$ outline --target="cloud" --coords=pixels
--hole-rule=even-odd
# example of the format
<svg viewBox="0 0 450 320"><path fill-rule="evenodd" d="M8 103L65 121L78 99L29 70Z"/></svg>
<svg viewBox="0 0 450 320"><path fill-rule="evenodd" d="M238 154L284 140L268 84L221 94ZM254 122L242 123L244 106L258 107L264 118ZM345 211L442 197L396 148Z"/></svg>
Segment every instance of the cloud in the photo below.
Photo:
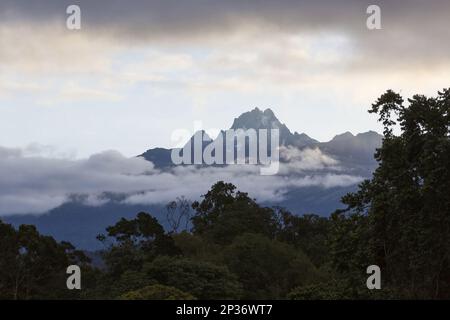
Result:
<svg viewBox="0 0 450 320"><path fill-rule="evenodd" d="M107 53L113 53L121 47L133 48L141 46L154 47L179 47L197 49L216 48L213 61L224 62L225 66L256 62L245 60L249 56L266 69L271 68L289 70L284 65L298 64L312 66L319 64L333 68L332 63L337 62L342 69L342 57L351 57L344 60L346 67L356 72L370 69L374 71L381 67L397 66L407 70L412 64L424 66L448 64L449 58L447 53L450 48L450 42L442 40L448 38L448 15L450 4L447 0L431 0L426 2L415 0L405 3L393 0L378 1L382 15L382 30L371 31L366 28L367 8L373 2L356 0L333 1L329 0L305 1L283 0L274 2L268 1L241 1L237 0L219 1L188 0L184 1L137 0L131 1L83 0L77 1L82 11L82 31L73 33L65 29L66 8L73 1L43 0L30 2L23 0L3 0L0 4L0 59L7 63L12 59L18 61L23 68L34 69L38 68L77 70L104 70L110 67L111 60L107 58ZM175 60L171 58L160 63L187 66L190 58L181 55ZM221 48L239 43L246 44L235 48L241 56L226 53ZM264 44L273 49L284 51L283 59L279 59L280 53L260 50ZM291 39L302 42L293 45ZM16 43L18 38L27 40Z"/></svg>
<svg viewBox="0 0 450 320"><path fill-rule="evenodd" d="M382 9L382 32L369 32L365 24L367 16L366 10L372 1L346 0L341 1L325 0L308 1L304 0L259 1L221 0L206 1L202 0L187 0L183 1L167 0L138 0L130 1L80 0L76 2L82 8L82 32L95 34L98 40L112 38L131 44L146 42L171 43L218 42L231 39L244 33L255 34L268 38L274 34L323 33L331 32L350 35L361 52L379 58L380 63L388 56L393 57L401 63L405 57L398 59L398 54L410 49L407 59L415 59L433 56L446 59L446 51L450 45L441 39L448 37L448 15L450 4L447 0L433 0L427 1L413 0L406 2L391 0L381 0L376 2ZM74 1L46 0L29 1L21 0L3 0L0 5L0 18L3 23L26 22L38 25L43 25L50 22L64 25L66 17L65 8Z"/></svg>
<svg viewBox="0 0 450 320"><path fill-rule="evenodd" d="M299 149L292 146L280 146L280 158L285 161L282 167L285 173L328 169L329 170L339 170L339 162L335 159L325 154L318 148L312 148Z"/></svg>
<svg viewBox="0 0 450 320"><path fill-rule="evenodd" d="M37 157L63 159L76 159L76 150L61 150L53 146L49 145L43 145L35 142L31 143L22 149L16 149L18 153L26 157ZM14 150L13 148L9 150Z"/></svg>
<svg viewBox="0 0 450 320"><path fill-rule="evenodd" d="M76 84L69 84L60 91L60 97L62 101L78 101L82 100L93 101L97 100L110 101L119 101L122 97L116 93L105 90L101 90L89 88L83 88Z"/></svg>
<svg viewBox="0 0 450 320"><path fill-rule="evenodd" d="M48 158L40 156L31 156L27 151L0 147L0 215L32 213L38 214L46 212L71 200L77 196L87 205L96 206L105 204L108 200L104 193L120 194L124 196L123 203L136 204L164 204L179 196L183 195L191 199L198 199L200 195L206 193L214 182L222 180L234 183L240 190L249 191L250 195L260 201L277 202L283 200L288 189L314 186L325 188L341 186L349 186L359 182L362 178L344 174L325 172L318 174L307 169L318 169L317 165L313 164L316 160L322 163L335 164L331 160L316 150L306 151L301 159L293 160L295 162L307 161L305 165L298 164L285 170L291 173L287 175L271 176L259 176L259 167L248 165L233 165L223 168L211 167L197 168L193 166L179 166L165 172L155 169L152 163L140 158L127 158L115 151L109 151L93 155L87 159L79 160ZM294 168L300 169L295 173Z"/></svg>
<svg viewBox="0 0 450 320"><path fill-rule="evenodd" d="M387 88L400 89L424 88L427 94L429 88L439 89L447 85L450 68L450 41L442 41L448 38L448 16L450 2L442 0L421 1L413 0L406 5L399 1L378 1L382 11L382 30L371 31L366 28L366 8L372 2L355 0L335 1L328 0L308 1L209 1L195 0L177 1L141 0L129 1L85 0L77 1L82 10L82 30L73 33L65 28L66 8L72 1L42 0L34 2L5 0L0 3L0 73L5 80L0 79L0 96L12 96L17 101L28 91L40 105L57 105L65 103L118 102L128 101L137 90L141 96L169 90L179 93L185 89L196 103L202 104L216 94L271 94L292 99L293 95L305 96L304 92L327 91L330 95L347 101L353 98L352 105L367 104Z"/></svg>
<svg viewBox="0 0 450 320"><path fill-rule="evenodd" d="M113 151L106 152L94 155L84 160L54 159L41 157L27 156L23 150L15 149L0 148L0 199L0 214L31 213L40 213L45 212L69 200L70 196L75 194L100 195L104 191L117 192L137 192L146 186L145 179L143 175L154 171L151 163L139 158L128 159Z"/></svg>
<svg viewBox="0 0 450 320"><path fill-rule="evenodd" d="M13 69L17 72L38 75L44 72L50 75L69 73L74 75L106 72L111 69L113 55L117 53L120 46L109 40L96 38L95 35L88 36L84 34L70 33L61 25L52 21L47 21L41 24L24 21L11 23L2 23L0 17L0 66L1 70Z"/></svg>

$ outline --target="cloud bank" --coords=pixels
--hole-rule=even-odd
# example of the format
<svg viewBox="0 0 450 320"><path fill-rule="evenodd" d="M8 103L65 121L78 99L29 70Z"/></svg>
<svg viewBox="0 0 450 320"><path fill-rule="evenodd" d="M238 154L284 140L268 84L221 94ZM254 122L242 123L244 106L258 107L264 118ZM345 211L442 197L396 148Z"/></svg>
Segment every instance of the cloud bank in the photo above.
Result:
<svg viewBox="0 0 450 320"><path fill-rule="evenodd" d="M241 190L246 191L259 201L277 202L283 200L289 188L317 187L328 188L353 185L361 181L361 177L340 173L337 161L321 153L319 149L299 151L283 150L282 157L290 157L289 165L282 164L280 176L259 176L259 167L253 166L231 165L225 168L210 167L198 168L191 166L178 166L166 172L155 169L152 163L140 158L127 158L115 151L108 151L96 154L86 159L78 160L44 157L35 153L30 155L29 151L0 147L0 215L24 214L28 213L41 214L70 201L77 195L86 205L99 206L109 201L105 193L122 195L123 203L136 204L164 204L181 195L191 199L197 199L209 189L212 184L220 180L232 182Z"/></svg>

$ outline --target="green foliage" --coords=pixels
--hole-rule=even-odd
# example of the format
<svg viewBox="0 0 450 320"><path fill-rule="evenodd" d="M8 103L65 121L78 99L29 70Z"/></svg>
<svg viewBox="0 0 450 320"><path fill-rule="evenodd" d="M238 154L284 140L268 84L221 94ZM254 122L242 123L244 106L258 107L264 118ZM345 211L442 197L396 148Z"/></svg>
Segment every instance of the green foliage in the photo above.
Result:
<svg viewBox="0 0 450 320"><path fill-rule="evenodd" d="M172 238L164 232L163 228L156 219L147 213L140 212L134 220L128 220L123 218L113 226L107 227L107 237L99 234L98 239L106 244L107 240L111 239L108 249L103 253L103 257L111 277L116 278L127 271L137 271L141 270L143 265L146 261L150 261L159 255L176 255L181 252L175 245Z"/></svg>
<svg viewBox="0 0 450 320"><path fill-rule="evenodd" d="M92 299L114 299L121 296L126 293L144 288L142 287L158 284L151 279L144 273L140 271L136 271L128 270L117 276L110 273L106 270L97 273L93 282L88 288L84 288L82 291L83 298ZM83 279L85 279L85 275L83 275Z"/></svg>
<svg viewBox="0 0 450 320"><path fill-rule="evenodd" d="M147 275L159 283L166 285L175 287L191 294L200 299L236 299L240 297L241 293L241 287L235 276L224 266L218 266L207 262L190 260L185 258L158 257L151 263L145 266L144 270Z"/></svg>
<svg viewBox="0 0 450 320"><path fill-rule="evenodd" d="M293 287L309 283L319 278L319 273L306 256L299 250L293 247L275 240L272 240L258 234L245 234L236 238L230 246L225 249L224 255L225 263L229 266L230 270L236 274L243 285L245 290L244 298L249 299L276 299L283 298Z"/></svg>
<svg viewBox="0 0 450 320"><path fill-rule="evenodd" d="M281 225L281 229L278 233L277 238L279 240L295 246L296 248L300 248L311 260L316 267L321 266L328 262L329 258L329 250L328 243L331 223L328 218L318 216L313 214L309 214L301 216L296 216L283 209L279 209L278 214L280 217Z"/></svg>
<svg viewBox="0 0 450 320"><path fill-rule="evenodd" d="M38 299L48 298L48 299L76 297L76 294L71 294L66 288L66 268L72 264L78 264L84 268L89 259L82 252L75 250L71 244L66 242L58 243L51 237L40 235L34 226L26 225L21 225L17 231L10 225L0 222L0 299Z"/></svg>
<svg viewBox="0 0 450 320"><path fill-rule="evenodd" d="M222 260L223 252L223 246L213 243L197 235L185 231L177 234L172 234L175 244L181 251L183 256L189 257L191 259L201 261L207 261L216 264L221 264L223 259Z"/></svg>
<svg viewBox="0 0 450 320"><path fill-rule="evenodd" d="M331 215L332 227L330 233L330 252L332 264L334 271L347 281L350 285L347 285L355 290L352 295L355 298L359 297L359 292L367 292L365 284L367 278L366 271L367 266L375 264L373 256L369 249L369 243L370 239L367 229L367 224L368 220L366 216L359 214L354 214L347 216L343 213L338 211Z"/></svg>
<svg viewBox="0 0 450 320"><path fill-rule="evenodd" d="M379 120L384 124L384 136L383 145L375 155L379 165L371 180L362 183L358 192L344 197L343 202L348 205L347 212L333 215L333 238L331 242L334 263L338 271L348 278L355 280L363 265L376 264L381 267L385 287L397 293L397 297L414 298L450 298L450 292L450 137L450 90L446 89L433 99L418 94L409 100L409 106L404 106L401 96L391 91L384 94L374 103L370 112L379 114ZM401 135L394 135L396 123L401 131Z"/></svg>
<svg viewBox="0 0 450 320"><path fill-rule="evenodd" d="M305 286L298 287L292 290L288 295L288 299L293 300L335 300L350 299L353 295L352 293L345 284L335 281L331 281L327 282L321 282Z"/></svg>
<svg viewBox="0 0 450 320"><path fill-rule="evenodd" d="M253 199L249 198L247 193L237 191L234 185L220 181L213 185L211 189L204 197L203 201L193 203L193 208L197 211L192 220L194 234L199 235L215 243L223 245L231 243L235 237L245 233L258 233L270 238L274 238L279 227L275 214L273 209L261 207Z"/></svg>
<svg viewBox="0 0 450 320"><path fill-rule="evenodd" d="M120 298L126 300L195 300L195 297L188 293L182 291L176 288L158 284L144 287L138 290L128 292L122 295Z"/></svg>

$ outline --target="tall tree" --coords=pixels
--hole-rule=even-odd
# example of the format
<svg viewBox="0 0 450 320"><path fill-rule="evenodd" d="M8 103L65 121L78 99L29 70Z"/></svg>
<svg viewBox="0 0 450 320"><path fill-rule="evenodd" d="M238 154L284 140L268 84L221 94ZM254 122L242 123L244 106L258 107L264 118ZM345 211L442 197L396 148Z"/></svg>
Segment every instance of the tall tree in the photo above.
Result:
<svg viewBox="0 0 450 320"><path fill-rule="evenodd" d="M384 127L384 137L382 147L377 151L375 156L380 165L374 173L372 179L361 184L358 192L345 196L342 201L349 206L346 211L333 214L333 237L332 246L335 266L341 271L347 274L361 274L363 265L376 264L381 267L384 285L396 291L399 296L414 298L450 298L450 111L450 89L445 89L435 97L416 95L411 98L407 107L399 94L389 90L376 101L369 112L377 114Z"/></svg>
<svg viewBox="0 0 450 320"><path fill-rule="evenodd" d="M81 251L76 250L71 244L66 242L58 243L52 237L40 235L34 226L28 225L22 225L16 230L11 226L0 221L0 298L7 299L32 299L76 297L76 293L67 290L66 283L66 269L69 265L76 264L81 267L85 267L89 260Z"/></svg>
<svg viewBox="0 0 450 320"><path fill-rule="evenodd" d="M145 212L139 212L135 219L129 220L123 218L114 225L106 228L107 235L99 235L97 238L108 246L103 255L105 261L111 276L119 276L127 271L140 271L144 262L152 260L159 255L176 255L181 252L175 245L171 236L165 233L164 229L156 218Z"/></svg>
<svg viewBox="0 0 450 320"><path fill-rule="evenodd" d="M256 233L264 235L270 238L274 238L279 228L277 217L273 209L260 206L244 192L236 191L236 187L232 184L219 181L203 196L204 199L200 202L194 202L192 206L196 213L192 219L193 223L193 232L218 244L228 244L232 242L235 237L245 233Z"/></svg>

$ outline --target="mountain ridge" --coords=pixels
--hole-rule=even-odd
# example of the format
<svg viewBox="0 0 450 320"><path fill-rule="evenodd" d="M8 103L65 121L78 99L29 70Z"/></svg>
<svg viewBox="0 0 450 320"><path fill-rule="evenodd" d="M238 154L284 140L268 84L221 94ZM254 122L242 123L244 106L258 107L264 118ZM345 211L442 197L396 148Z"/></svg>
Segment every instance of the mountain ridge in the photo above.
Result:
<svg viewBox="0 0 450 320"><path fill-rule="evenodd" d="M280 129L280 145L285 146L292 146L300 149L309 148L318 148L322 151L341 160L359 163L364 165L367 164L374 165L375 161L373 157L375 151L381 144L382 140L382 136L376 132L371 130L366 132L359 133L355 135L348 131L334 136L330 141L322 142L312 138L305 133L292 132L287 126L278 119L273 111L269 108L262 110L257 107L244 113L234 119L230 129L236 130L241 129L245 130L250 129L268 129ZM154 163L157 168L167 168L173 166L170 156L172 149L168 148L157 148L149 149L138 156ZM194 137L199 132L195 132L186 145L193 141ZM209 140L211 138L203 131ZM208 143L204 143L204 147Z"/></svg>

